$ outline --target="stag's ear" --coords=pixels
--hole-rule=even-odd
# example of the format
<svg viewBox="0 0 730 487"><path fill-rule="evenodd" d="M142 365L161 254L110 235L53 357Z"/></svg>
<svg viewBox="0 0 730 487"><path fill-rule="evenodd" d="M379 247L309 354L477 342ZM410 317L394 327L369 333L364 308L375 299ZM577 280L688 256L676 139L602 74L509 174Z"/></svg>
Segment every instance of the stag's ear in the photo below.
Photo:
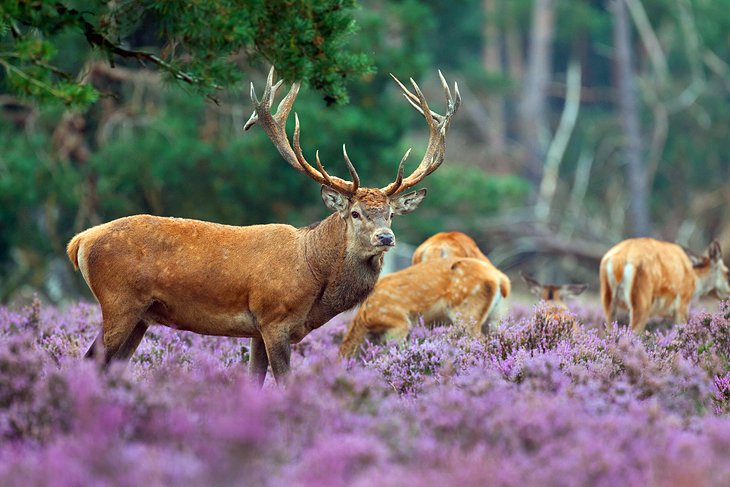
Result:
<svg viewBox="0 0 730 487"><path fill-rule="evenodd" d="M325 206L333 212L344 213L349 209L350 203L347 197L334 190L327 186L323 185L321 187L321 196L324 202Z"/></svg>
<svg viewBox="0 0 730 487"><path fill-rule="evenodd" d="M717 262L722 260L722 251L719 243L717 240L713 240L708 247L707 252L708 256L712 262Z"/></svg>
<svg viewBox="0 0 730 487"><path fill-rule="evenodd" d="M402 215L407 214L415 210L419 205L426 195L427 191L424 187L422 189L402 195L391 201L391 206L395 214Z"/></svg>

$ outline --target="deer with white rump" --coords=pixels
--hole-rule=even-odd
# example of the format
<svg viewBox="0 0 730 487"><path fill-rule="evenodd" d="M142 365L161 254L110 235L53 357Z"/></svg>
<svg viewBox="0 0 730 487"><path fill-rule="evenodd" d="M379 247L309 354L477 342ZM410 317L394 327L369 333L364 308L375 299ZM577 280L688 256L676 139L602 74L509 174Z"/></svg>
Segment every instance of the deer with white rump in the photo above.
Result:
<svg viewBox="0 0 730 487"><path fill-rule="evenodd" d="M607 252L600 262L600 275L601 297L606 319L609 324L615 321L619 310L628 310L630 326L637 334L643 331L649 318L654 315L671 316L675 323L687 322L690 300L709 294L721 300L730 297L730 285L728 281L728 268L723 262L721 249L717 240L710 243L705 256L695 256L676 244L648 238L636 238L622 241Z"/></svg>
<svg viewBox="0 0 730 487"><path fill-rule="evenodd" d="M448 104L445 116L431 111L419 87L412 79L413 93L396 79L407 101L426 119L430 134L424 157L411 176L403 177L403 165L408 153L401 160L395 181L380 189L360 187L360 179L343 147L343 154L352 181L329 175L316 154L316 169L305 160L299 141L300 127L296 116L292 148L285 130L286 121L300 87L295 82L273 115L270 110L281 81L274 84L272 67L261 101L251 85L251 96L255 109L244 128L259 124L289 165L321 184L321 197L333 214L316 225L299 229L282 223L239 227L193 220L140 215L123 218L88 229L72 238L67 249L70 260L80 271L102 308L102 330L88 351L87 357L103 349L105 364L114 359L126 360L133 354L149 326L156 323L202 334L251 338L249 371L262 384L270 364L277 382L282 381L290 367L290 343L296 343L337 314L358 304L373 290L381 269L384 252L396 244L391 227L392 216L412 212L426 195L425 189L403 194L438 168L444 160L446 133L461 100L456 84L454 96L439 72Z"/></svg>

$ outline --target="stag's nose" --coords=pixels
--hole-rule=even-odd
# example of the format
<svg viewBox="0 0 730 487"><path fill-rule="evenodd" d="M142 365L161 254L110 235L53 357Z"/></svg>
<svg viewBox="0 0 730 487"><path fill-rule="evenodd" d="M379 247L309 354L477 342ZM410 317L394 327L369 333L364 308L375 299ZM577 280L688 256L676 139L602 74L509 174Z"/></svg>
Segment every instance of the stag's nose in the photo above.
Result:
<svg viewBox="0 0 730 487"><path fill-rule="evenodd" d="M377 241L379 245L390 246L394 246L395 244L395 238L393 234L389 232L382 232L384 233L379 233L376 237Z"/></svg>

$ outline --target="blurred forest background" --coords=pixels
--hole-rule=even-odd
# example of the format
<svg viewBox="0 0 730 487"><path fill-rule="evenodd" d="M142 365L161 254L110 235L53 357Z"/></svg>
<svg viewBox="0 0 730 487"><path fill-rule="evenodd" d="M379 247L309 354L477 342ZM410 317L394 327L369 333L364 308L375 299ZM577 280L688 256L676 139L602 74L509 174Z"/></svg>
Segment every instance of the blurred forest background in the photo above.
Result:
<svg viewBox="0 0 730 487"><path fill-rule="evenodd" d="M251 111L248 83L261 87L271 63L287 81L302 79L305 86L294 105L302 124L302 146L309 157L317 148L331 173L346 174L340 148L344 142L366 186L383 186L393 179L403 151L412 146L411 165L420 159L428 138L422 118L403 100L388 74L418 81L435 111L445 109L436 69L459 85L464 101L448 135L446 163L424 182L430 193L419 210L393 222L399 242L416 244L437 231L460 230L472 235L494 262L512 276L524 268L545 280L597 283L598 259L611 245L628 236L652 235L702 251L713 237L730 250L730 149L730 0L357 0L249 0L90 1L2 0L0 27L0 303L38 291L51 301L77 297L85 288L65 257L65 244L78 230L122 216L139 213L197 218L239 225L275 222L304 226L327 215L316 184L289 168L260 129L241 130Z"/></svg>

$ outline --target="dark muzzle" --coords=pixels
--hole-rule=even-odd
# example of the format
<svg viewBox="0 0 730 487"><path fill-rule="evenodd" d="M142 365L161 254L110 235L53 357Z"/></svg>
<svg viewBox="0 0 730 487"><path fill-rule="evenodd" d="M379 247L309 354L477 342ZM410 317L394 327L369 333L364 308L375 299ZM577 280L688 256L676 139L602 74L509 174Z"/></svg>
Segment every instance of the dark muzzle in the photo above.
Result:
<svg viewBox="0 0 730 487"><path fill-rule="evenodd" d="M389 246L394 246L395 244L395 238L392 234L388 233L384 233L377 236L377 240L380 245Z"/></svg>

